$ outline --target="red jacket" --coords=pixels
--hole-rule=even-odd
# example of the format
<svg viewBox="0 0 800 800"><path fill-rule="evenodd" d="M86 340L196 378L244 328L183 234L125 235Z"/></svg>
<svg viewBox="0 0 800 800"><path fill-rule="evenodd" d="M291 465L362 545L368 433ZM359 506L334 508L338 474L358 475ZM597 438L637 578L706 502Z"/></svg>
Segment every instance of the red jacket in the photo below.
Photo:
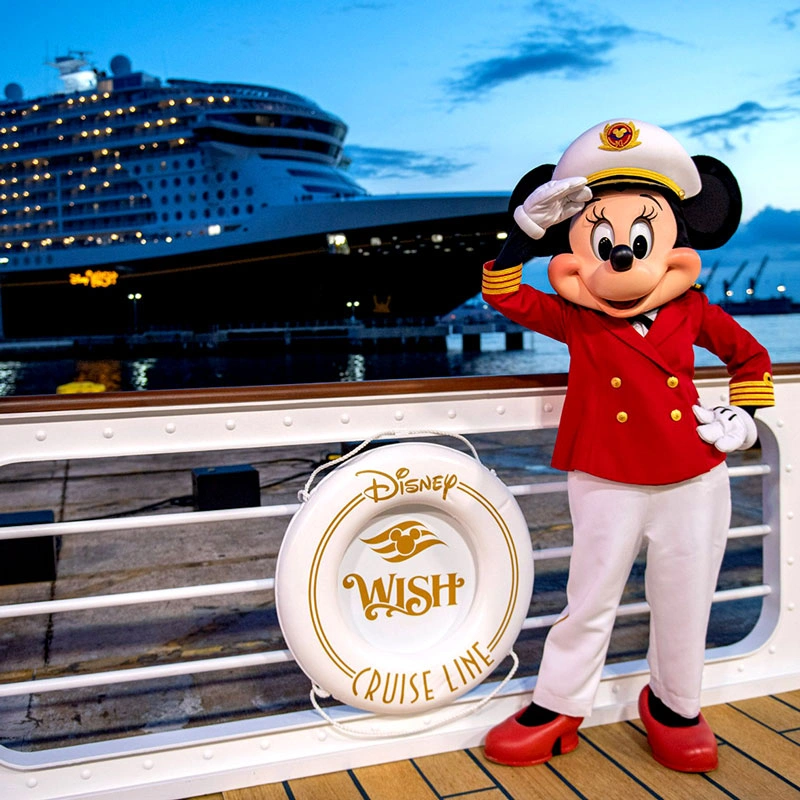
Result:
<svg viewBox="0 0 800 800"><path fill-rule="evenodd" d="M556 469L583 471L599 477L630 484L657 485L678 482L703 474L724 460L725 454L700 439L692 406L699 401L694 383L694 344L701 346L718 356L730 371L730 405L764 406L775 405L768 352L726 312L710 303L703 293L691 290L662 306L646 338L641 336L626 319L617 319L521 284L521 267L491 271L492 261L484 267L483 298L511 320L567 344L570 354L568 386L552 461Z"/></svg>

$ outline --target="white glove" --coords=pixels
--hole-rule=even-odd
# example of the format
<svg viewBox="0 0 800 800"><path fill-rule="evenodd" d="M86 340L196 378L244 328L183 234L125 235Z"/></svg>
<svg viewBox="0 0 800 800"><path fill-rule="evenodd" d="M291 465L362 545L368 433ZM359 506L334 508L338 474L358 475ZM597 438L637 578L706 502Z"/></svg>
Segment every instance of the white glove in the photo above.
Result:
<svg viewBox="0 0 800 800"><path fill-rule="evenodd" d="M584 208L585 203L592 198L592 191L586 184L586 178L574 177L550 181L540 186L519 206L515 210L513 216L519 227L531 238L540 239L544 236L546 229L573 216Z"/></svg>
<svg viewBox="0 0 800 800"><path fill-rule="evenodd" d="M757 436L756 426L754 420L746 410L738 407L718 406L711 410L697 405L692 407L699 424L697 428L698 435L706 442L713 445L722 452L729 453L734 451L747 449L755 443Z"/></svg>

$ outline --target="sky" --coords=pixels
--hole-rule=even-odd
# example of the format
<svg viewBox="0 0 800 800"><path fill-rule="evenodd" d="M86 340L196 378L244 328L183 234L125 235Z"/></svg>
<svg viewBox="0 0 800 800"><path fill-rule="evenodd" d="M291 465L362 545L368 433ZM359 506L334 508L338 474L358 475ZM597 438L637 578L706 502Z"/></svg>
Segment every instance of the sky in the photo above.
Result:
<svg viewBox="0 0 800 800"><path fill-rule="evenodd" d="M157 76L268 85L300 93L346 122L350 174L372 193L511 191L520 177L540 163L555 163L568 144L593 124L612 118L640 119L662 126L675 135L692 155L705 153L723 160L739 179L744 199L742 246L757 235L800 256L800 0L673 0L665 2L615 4L566 0L219 0L55 3L51 0L29 0L23 3L4 2L7 31L0 53L0 85L20 83L27 98L48 94L58 88L57 71L46 62L71 50L85 51L98 68L107 70L114 55L128 55L134 68Z"/></svg>

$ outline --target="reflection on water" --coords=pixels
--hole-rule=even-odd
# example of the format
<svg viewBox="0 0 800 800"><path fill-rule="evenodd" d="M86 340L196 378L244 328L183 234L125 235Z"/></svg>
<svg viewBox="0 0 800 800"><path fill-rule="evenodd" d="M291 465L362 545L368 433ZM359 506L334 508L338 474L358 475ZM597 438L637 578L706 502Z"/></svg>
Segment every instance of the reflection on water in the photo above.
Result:
<svg viewBox="0 0 800 800"><path fill-rule="evenodd" d="M20 370L23 366L21 362L15 361L5 361L0 363L0 396L7 396L16 394L17 381Z"/></svg>
<svg viewBox="0 0 800 800"><path fill-rule="evenodd" d="M367 367L366 360L363 354L359 353L347 354L347 363L343 371L339 373L340 382L352 382L363 381L366 379Z"/></svg>
<svg viewBox="0 0 800 800"><path fill-rule="evenodd" d="M271 353L260 356L205 354L122 360L61 359L0 362L0 395L54 394L58 385L74 381L80 376L104 384L111 390L136 391L166 389L246 386L461 376L519 374L562 373L568 371L569 357L566 346L535 333L532 348L525 350L478 352L470 351L446 352L442 341L442 350L416 349L410 343L403 352L376 353L372 352L312 353L295 352ZM742 317L737 320L767 347L774 363L800 363L800 314ZM697 348L696 361L698 366L719 365L719 360L707 351Z"/></svg>
<svg viewBox="0 0 800 800"><path fill-rule="evenodd" d="M158 359L152 358L146 358L132 361L129 366L130 374L130 389L136 391L146 390L148 387L148 374L156 365Z"/></svg>

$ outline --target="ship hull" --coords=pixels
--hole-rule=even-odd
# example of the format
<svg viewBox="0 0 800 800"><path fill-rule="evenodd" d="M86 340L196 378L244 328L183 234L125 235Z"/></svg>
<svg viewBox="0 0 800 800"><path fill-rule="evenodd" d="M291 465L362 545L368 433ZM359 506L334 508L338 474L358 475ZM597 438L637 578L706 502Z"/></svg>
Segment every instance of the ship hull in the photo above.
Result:
<svg viewBox="0 0 800 800"><path fill-rule="evenodd" d="M437 200L432 196L404 202L394 199L334 204L329 208L297 208L272 230L290 234L299 230L305 212L305 234L276 237L254 230L205 238L204 242L130 248L100 248L83 254L71 252L68 265L36 268L6 268L0 283L4 338L124 334L152 330L203 331L236 326L309 324L352 318L394 324L405 321L431 319L448 312L479 292L481 263L496 256L501 244L496 235L508 227L505 197L464 196ZM111 285L92 285L86 274L114 274ZM331 246L327 234L344 234L346 246Z"/></svg>

